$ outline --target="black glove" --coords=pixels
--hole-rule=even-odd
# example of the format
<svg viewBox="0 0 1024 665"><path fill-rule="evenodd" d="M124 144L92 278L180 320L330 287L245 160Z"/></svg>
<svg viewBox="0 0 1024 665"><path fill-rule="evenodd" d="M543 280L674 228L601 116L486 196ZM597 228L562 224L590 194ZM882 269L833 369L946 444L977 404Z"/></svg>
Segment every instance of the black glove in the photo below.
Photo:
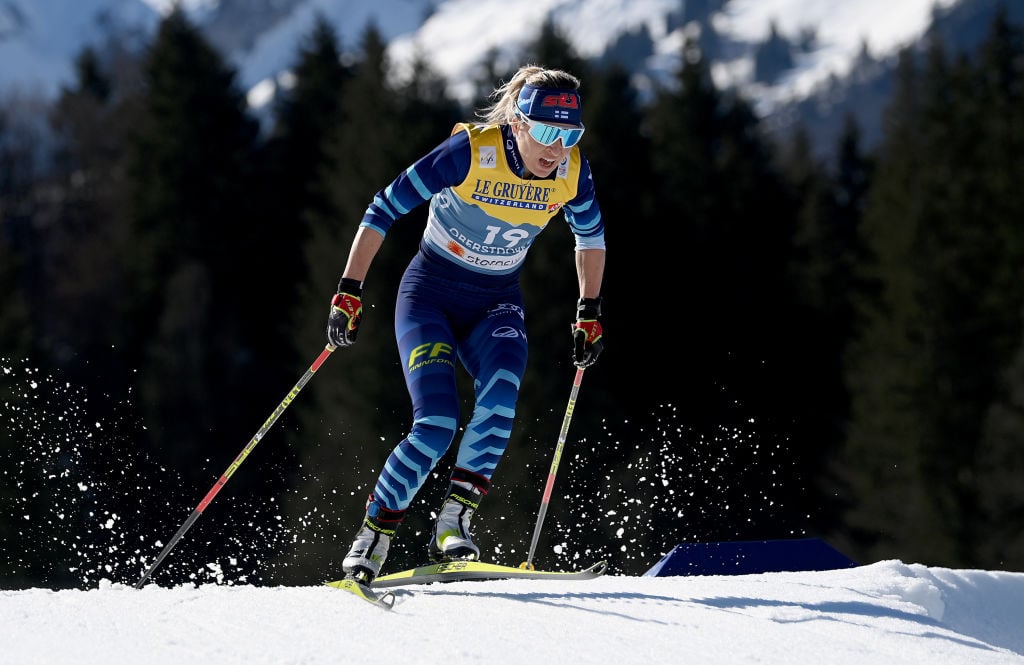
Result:
<svg viewBox="0 0 1024 665"><path fill-rule="evenodd" d="M336 347L350 346L355 343L362 316L362 304L361 300L362 286L357 280L342 278L338 286L338 292L332 299L327 329L327 337L330 344Z"/></svg>
<svg viewBox="0 0 1024 665"><path fill-rule="evenodd" d="M572 326L574 364L580 368L585 368L594 364L603 349L602 332L602 327L598 319L601 314L602 298L581 298L577 305L577 320Z"/></svg>

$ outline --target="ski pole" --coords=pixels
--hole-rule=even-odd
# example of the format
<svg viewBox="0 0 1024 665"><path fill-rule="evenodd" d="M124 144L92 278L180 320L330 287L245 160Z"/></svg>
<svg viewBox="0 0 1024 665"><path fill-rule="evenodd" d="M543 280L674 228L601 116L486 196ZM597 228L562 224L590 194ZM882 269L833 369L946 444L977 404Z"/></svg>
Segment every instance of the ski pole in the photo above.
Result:
<svg viewBox="0 0 1024 665"><path fill-rule="evenodd" d="M528 555L527 560L520 565L521 569L534 570L532 561L548 506L560 460L565 442L583 375L584 369L578 367L559 435L555 451L547 479Z"/></svg>
<svg viewBox="0 0 1024 665"><path fill-rule="evenodd" d="M141 588L154 571L203 512L262 438L336 347L328 344L274 411L221 476L163 549L150 567L134 587L137 589Z"/></svg>

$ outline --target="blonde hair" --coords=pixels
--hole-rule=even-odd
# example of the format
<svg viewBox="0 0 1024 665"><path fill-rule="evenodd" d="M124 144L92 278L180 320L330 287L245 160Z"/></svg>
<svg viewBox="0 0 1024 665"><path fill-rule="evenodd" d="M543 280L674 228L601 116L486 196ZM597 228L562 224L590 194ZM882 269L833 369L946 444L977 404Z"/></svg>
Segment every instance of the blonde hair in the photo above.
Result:
<svg viewBox="0 0 1024 665"><path fill-rule="evenodd" d="M508 124L514 120L516 115L518 96L524 85L529 84L536 87L579 90L580 80L573 75L561 70L547 69L533 64L521 67L510 80L502 84L488 96L496 101L477 112L477 116L486 124Z"/></svg>

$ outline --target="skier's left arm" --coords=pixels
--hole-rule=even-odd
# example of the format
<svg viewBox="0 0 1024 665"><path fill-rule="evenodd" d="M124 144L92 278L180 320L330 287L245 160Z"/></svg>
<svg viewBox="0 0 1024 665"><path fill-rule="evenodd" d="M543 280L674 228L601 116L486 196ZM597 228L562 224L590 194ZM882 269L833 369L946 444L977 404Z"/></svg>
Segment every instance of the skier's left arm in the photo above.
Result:
<svg viewBox="0 0 1024 665"><path fill-rule="evenodd" d="M579 285L576 320L572 327L574 363L582 369L595 363L603 348L603 332L600 320L602 302L601 289L605 264L605 253L604 226L589 165L585 158L581 158L580 179L577 196L564 207L564 215L575 237L576 266Z"/></svg>

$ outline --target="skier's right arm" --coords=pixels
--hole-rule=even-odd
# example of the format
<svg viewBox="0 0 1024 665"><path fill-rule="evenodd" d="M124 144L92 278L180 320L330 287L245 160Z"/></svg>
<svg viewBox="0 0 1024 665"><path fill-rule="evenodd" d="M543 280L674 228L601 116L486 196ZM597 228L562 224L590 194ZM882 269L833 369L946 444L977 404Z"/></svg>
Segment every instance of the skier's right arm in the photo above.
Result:
<svg viewBox="0 0 1024 665"><path fill-rule="evenodd" d="M347 347L355 343L362 317L362 285L371 263L383 243L383 236L378 232L370 228L361 226L357 231L350 252L345 271L338 285L337 292L332 299L327 329L328 342L335 347Z"/></svg>

